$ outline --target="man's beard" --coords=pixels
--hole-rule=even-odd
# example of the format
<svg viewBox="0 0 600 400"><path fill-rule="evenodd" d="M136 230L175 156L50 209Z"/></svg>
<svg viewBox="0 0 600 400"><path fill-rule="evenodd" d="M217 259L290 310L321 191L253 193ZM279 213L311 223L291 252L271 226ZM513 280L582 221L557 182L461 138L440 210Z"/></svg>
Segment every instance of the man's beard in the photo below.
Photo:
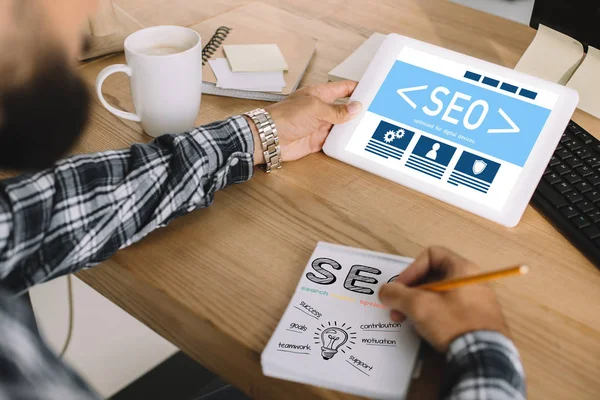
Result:
<svg viewBox="0 0 600 400"><path fill-rule="evenodd" d="M53 56L38 64L38 72L24 84L12 87L9 91L0 91L0 167L19 169L40 169L50 167L72 147L80 135L88 118L89 102L89 95L85 84L60 56Z"/></svg>

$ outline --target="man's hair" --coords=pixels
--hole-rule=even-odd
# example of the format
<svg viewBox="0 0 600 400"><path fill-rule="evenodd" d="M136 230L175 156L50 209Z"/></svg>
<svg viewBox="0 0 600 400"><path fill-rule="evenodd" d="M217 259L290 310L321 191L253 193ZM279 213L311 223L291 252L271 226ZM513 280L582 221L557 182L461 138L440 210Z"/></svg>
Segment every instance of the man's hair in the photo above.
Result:
<svg viewBox="0 0 600 400"><path fill-rule="evenodd" d="M87 117L89 102L86 86L69 65L63 50L48 28L43 11L29 0L13 0L9 5L12 18L8 26L0 27L0 112L0 167L27 169L35 169L49 167L69 149L81 132Z"/></svg>
<svg viewBox="0 0 600 400"><path fill-rule="evenodd" d="M58 58L48 62L25 83L5 92L0 92L0 167L24 169L37 169L49 167L72 147L84 127L88 114L89 98L86 87L75 73L68 68L67 63Z"/></svg>

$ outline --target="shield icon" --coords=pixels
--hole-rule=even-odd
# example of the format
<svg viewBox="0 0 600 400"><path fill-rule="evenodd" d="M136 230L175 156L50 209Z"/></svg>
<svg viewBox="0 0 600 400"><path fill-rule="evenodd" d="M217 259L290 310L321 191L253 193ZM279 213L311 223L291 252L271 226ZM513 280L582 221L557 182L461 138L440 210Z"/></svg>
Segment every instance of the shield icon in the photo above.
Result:
<svg viewBox="0 0 600 400"><path fill-rule="evenodd" d="M473 165L472 168L473 173L476 175L478 175L484 171L487 166L487 163L482 160L476 160Z"/></svg>

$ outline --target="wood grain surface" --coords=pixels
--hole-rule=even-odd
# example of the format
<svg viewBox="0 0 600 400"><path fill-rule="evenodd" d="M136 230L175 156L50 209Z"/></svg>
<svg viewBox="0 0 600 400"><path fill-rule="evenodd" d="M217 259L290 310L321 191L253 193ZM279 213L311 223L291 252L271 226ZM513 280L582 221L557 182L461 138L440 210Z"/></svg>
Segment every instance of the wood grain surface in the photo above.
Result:
<svg viewBox="0 0 600 400"><path fill-rule="evenodd" d="M103 265L78 275L87 283L219 375L257 399L340 399L352 396L261 376L260 355L288 302L316 242L321 240L415 257L424 247L435 244L447 246L476 261L485 270L526 262L533 271L526 277L493 283L524 362L530 399L600 399L600 272L530 206L516 229L505 228L330 158L321 153L285 165L281 171L267 176L258 170L251 181L220 191L212 207L191 213L124 250ZM292 31L309 33L319 40L316 53L301 85L326 82L328 71L348 55L373 32L396 32L513 68L536 33L529 27L440 0L269 0L265 1L292 13L298 18L287 27ZM242 0L114 0L121 7L146 26L161 24L191 25L225 11L248 4ZM75 153L122 148L136 142L149 142L138 124L122 120L106 112L94 98L91 121ZM205 123L252 109L264 103L204 95L198 123ZM410 399L436 398L444 360L429 351L423 376L412 385ZM121 73L108 79L103 88L110 102L132 111L127 77ZM87 63L79 69L91 87L99 71L107 65L124 62L123 54ZM578 110L574 119L595 135L600 136L600 121Z"/></svg>

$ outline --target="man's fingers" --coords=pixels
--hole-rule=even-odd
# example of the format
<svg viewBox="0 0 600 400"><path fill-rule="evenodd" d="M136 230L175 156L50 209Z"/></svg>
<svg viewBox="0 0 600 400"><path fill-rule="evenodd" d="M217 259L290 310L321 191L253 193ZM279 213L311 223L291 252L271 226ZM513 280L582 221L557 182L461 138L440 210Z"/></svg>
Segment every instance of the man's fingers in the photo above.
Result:
<svg viewBox="0 0 600 400"><path fill-rule="evenodd" d="M353 102L346 104L328 104L321 101L318 105L318 112L317 110L318 118L331 124L341 124L353 118L362 111L362 105L358 102Z"/></svg>
<svg viewBox="0 0 600 400"><path fill-rule="evenodd" d="M402 322L406 319L405 315L398 311L394 310L392 310L390 316L391 320L396 323L400 323Z"/></svg>
<svg viewBox="0 0 600 400"><path fill-rule="evenodd" d="M404 285L395 283L391 284L386 284L382 286L379 292L379 298L383 305L406 315L414 300L412 290Z"/></svg>
<svg viewBox="0 0 600 400"><path fill-rule="evenodd" d="M472 264L467 260L446 248L438 246L434 246L427 249L420 254L411 265L400 274L394 281L410 286L417 284L430 274L435 274L442 278L464 275L472 271Z"/></svg>
<svg viewBox="0 0 600 400"><path fill-rule="evenodd" d="M350 97L358 83L354 81L340 81L323 84L321 84L304 88L296 92L295 95L307 95L314 96L326 103L332 103L336 100L342 98Z"/></svg>
<svg viewBox="0 0 600 400"><path fill-rule="evenodd" d="M398 283L394 282L382 286L379 293L379 298L383 305L392 310L391 317L394 322L400 322L406 317L416 322L422 322L428 318L438 301L438 294L408 287Z"/></svg>

